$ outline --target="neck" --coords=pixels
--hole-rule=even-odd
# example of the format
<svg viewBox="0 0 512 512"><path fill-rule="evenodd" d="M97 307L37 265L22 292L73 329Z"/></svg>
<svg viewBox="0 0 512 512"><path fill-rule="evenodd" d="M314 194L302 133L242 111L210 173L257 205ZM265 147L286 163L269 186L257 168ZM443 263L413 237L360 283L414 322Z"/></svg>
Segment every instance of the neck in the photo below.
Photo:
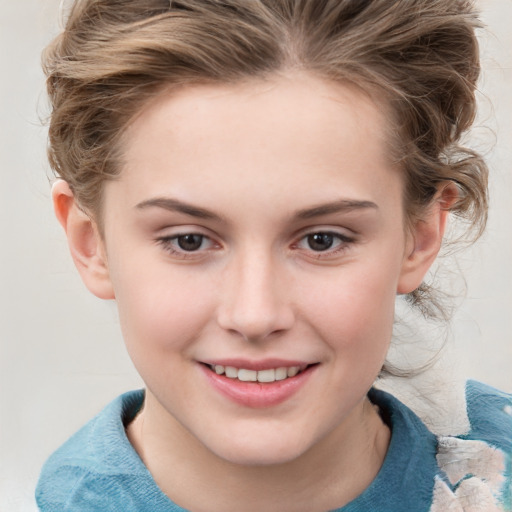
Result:
<svg viewBox="0 0 512 512"><path fill-rule="evenodd" d="M248 466L232 463L221 458L210 451L178 423L173 420L166 430L162 430L162 425L153 415L151 409L153 398L147 394L144 409L127 428L128 437L160 488L172 501L186 509L202 512L258 511L279 512L287 511L300 512L322 511L343 506L358 496L374 479L383 463L390 439L389 429L382 421L375 407L365 398L351 414L325 438L294 460L281 464L258 466Z"/></svg>

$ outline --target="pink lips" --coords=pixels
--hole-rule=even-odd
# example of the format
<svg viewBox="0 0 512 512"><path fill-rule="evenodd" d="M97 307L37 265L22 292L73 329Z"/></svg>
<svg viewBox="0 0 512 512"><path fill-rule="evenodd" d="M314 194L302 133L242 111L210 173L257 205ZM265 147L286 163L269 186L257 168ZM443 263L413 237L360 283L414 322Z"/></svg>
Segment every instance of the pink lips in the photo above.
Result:
<svg viewBox="0 0 512 512"><path fill-rule="evenodd" d="M257 362L231 359L219 361L210 361L199 365L210 384L220 393L232 401L246 407L257 408L262 408L275 406L286 401L302 388L318 365L308 366L303 362L296 361L268 360ZM295 366L300 367L302 371L293 377L268 383L250 382L244 382L237 379L229 378L224 375L219 375L210 369L210 365L230 366L258 371L274 368Z"/></svg>

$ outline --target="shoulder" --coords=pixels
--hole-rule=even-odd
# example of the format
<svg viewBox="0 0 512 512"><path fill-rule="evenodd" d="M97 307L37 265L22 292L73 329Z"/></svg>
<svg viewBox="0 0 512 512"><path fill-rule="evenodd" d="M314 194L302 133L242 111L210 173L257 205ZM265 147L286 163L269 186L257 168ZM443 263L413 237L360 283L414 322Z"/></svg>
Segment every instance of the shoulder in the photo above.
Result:
<svg viewBox="0 0 512 512"><path fill-rule="evenodd" d="M153 507L160 501L165 502L165 497L159 490L142 462L126 437L124 425L131 420L141 407L144 395L142 391L134 391L121 396L112 402L75 434L50 457L42 469L36 492L36 499L41 511L87 511L94 510L130 512L148 510L148 504ZM150 510L175 510L162 507Z"/></svg>
<svg viewBox="0 0 512 512"><path fill-rule="evenodd" d="M484 384L474 381L468 381L466 390L467 402L467 410L471 428L469 433L464 438L484 441L512 455L512 395L502 392Z"/></svg>
<svg viewBox="0 0 512 512"><path fill-rule="evenodd" d="M512 396L475 381L469 381L466 388L467 410L471 428L466 434L458 436L442 436L438 438L437 460L441 471L436 487L434 504L439 503L440 507L431 510L446 510L453 502L463 506L465 510L473 507L485 505L484 509L479 508L474 510L499 511L512 511Z"/></svg>

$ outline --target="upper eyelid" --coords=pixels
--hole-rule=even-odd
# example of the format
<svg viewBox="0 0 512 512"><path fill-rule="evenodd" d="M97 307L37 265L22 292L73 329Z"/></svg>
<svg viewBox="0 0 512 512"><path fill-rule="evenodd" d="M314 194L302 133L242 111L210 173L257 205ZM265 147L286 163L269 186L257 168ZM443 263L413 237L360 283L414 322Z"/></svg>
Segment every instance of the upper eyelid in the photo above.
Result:
<svg viewBox="0 0 512 512"><path fill-rule="evenodd" d="M168 236L176 236L174 232L175 230L178 234L201 234L204 232L210 232L210 230L202 225L198 224L177 223L175 224L171 223L167 224L167 223L159 227L157 231L162 232L173 231L173 234Z"/></svg>
<svg viewBox="0 0 512 512"><path fill-rule="evenodd" d="M338 236L341 238L354 239L356 238L358 234L350 228L343 227L325 226L314 226L300 229L299 231L295 233L295 239L298 240L310 235L320 233L326 233Z"/></svg>
<svg viewBox="0 0 512 512"><path fill-rule="evenodd" d="M174 226L168 225L157 230L155 234L153 235L156 240L166 240L174 239L181 236L190 235L195 235L202 236L211 240L214 241L218 240L219 237L209 229L202 226L192 225L178 225Z"/></svg>

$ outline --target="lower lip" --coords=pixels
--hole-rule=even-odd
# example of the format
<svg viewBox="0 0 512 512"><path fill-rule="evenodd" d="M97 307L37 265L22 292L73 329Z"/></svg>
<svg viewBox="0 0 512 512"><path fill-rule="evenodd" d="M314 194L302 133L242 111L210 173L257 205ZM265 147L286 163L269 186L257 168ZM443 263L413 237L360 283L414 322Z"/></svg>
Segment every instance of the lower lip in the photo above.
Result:
<svg viewBox="0 0 512 512"><path fill-rule="evenodd" d="M223 395L236 403L246 407L257 408L262 408L275 406L284 402L290 398L303 387L318 365L311 366L306 369L295 376L283 380L270 383L246 382L235 379L231 379L217 374L204 365L200 364L201 369L212 386Z"/></svg>

